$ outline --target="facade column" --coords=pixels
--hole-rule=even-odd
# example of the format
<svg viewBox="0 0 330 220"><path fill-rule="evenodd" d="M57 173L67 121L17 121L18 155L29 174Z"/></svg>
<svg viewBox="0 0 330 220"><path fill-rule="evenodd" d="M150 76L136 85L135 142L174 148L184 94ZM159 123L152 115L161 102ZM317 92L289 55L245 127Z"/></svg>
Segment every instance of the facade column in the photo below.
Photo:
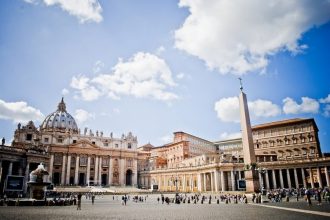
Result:
<svg viewBox="0 0 330 220"><path fill-rule="evenodd" d="M273 186L275 190L276 188L277 190L277 185L276 181L275 170L272 170Z"/></svg>
<svg viewBox="0 0 330 220"><path fill-rule="evenodd" d="M50 157L49 171L47 172L49 172L48 181L51 182L52 182L53 172L53 168L54 158L54 154L51 154Z"/></svg>
<svg viewBox="0 0 330 220"><path fill-rule="evenodd" d="M197 183L198 191L201 192L202 191L202 187L201 180L202 179L201 176L203 174L200 173L198 174L197 175Z"/></svg>
<svg viewBox="0 0 330 220"><path fill-rule="evenodd" d="M70 175L71 171L70 173L71 163L71 155L68 155L67 160L67 164L66 179L66 184L70 184Z"/></svg>
<svg viewBox="0 0 330 220"><path fill-rule="evenodd" d="M126 185L125 178L125 160L126 159L122 158L120 160L120 185L124 186ZM149 186L149 179L148 181L148 188Z"/></svg>
<svg viewBox="0 0 330 220"><path fill-rule="evenodd" d="M291 180L290 173L289 169L286 169L287 177L288 184L288 188L292 188Z"/></svg>
<svg viewBox="0 0 330 220"><path fill-rule="evenodd" d="M235 177L233 169L231 172L231 177L232 187L232 191L235 191L236 190L235 183Z"/></svg>
<svg viewBox="0 0 330 220"><path fill-rule="evenodd" d="M215 190L215 183L214 178L215 180L214 176L214 172L210 172L211 180L211 191L214 192Z"/></svg>
<svg viewBox="0 0 330 220"><path fill-rule="evenodd" d="M12 175L13 163L14 162L10 161L8 169L8 175Z"/></svg>
<svg viewBox="0 0 330 220"><path fill-rule="evenodd" d="M205 192L206 190L206 173L203 173L203 190L201 190Z"/></svg>
<svg viewBox="0 0 330 220"><path fill-rule="evenodd" d="M283 175L283 170L281 169L279 169L280 179L280 185L282 189L284 188Z"/></svg>
<svg viewBox="0 0 330 220"><path fill-rule="evenodd" d="M311 184L311 188L315 188L314 183L313 177L312 168L309 168L310 180Z"/></svg>
<svg viewBox="0 0 330 220"><path fill-rule="evenodd" d="M295 168L294 167L294 171L295 185L296 189L300 188L299 187L298 177L297 173L297 169Z"/></svg>
<svg viewBox="0 0 330 220"><path fill-rule="evenodd" d="M24 183L25 181L24 187L24 191L23 191L26 195L27 191L27 183L29 180L29 167L30 165L28 161L27 160L27 164L25 170L25 179Z"/></svg>
<svg viewBox="0 0 330 220"><path fill-rule="evenodd" d="M266 177L265 175L266 179L266 189L270 189L269 178L268 170L266 170Z"/></svg>
<svg viewBox="0 0 330 220"><path fill-rule="evenodd" d="M78 185L79 183L78 175L79 171L79 160L80 158L78 154L76 157L75 171L74 182L75 185Z"/></svg>
<svg viewBox="0 0 330 220"><path fill-rule="evenodd" d="M137 164L137 159L133 159L133 174L132 179L133 177L132 182L133 186L137 186L138 173Z"/></svg>
<svg viewBox="0 0 330 220"><path fill-rule="evenodd" d="M224 171L221 171L221 190L222 192L226 191L225 186L225 182L224 173L225 175Z"/></svg>
<svg viewBox="0 0 330 220"><path fill-rule="evenodd" d="M240 181L242 179L241 175L241 171L238 171L238 177Z"/></svg>
<svg viewBox="0 0 330 220"><path fill-rule="evenodd" d="M112 182L112 172L111 172L113 165L113 161L112 157L109 157L108 173L108 185L111 186Z"/></svg>
<svg viewBox="0 0 330 220"><path fill-rule="evenodd" d="M87 164L87 169L86 180L88 187L89 185L90 181L89 183L90 179L90 163L91 159L90 155L88 155Z"/></svg>
<svg viewBox="0 0 330 220"><path fill-rule="evenodd" d="M99 162L98 164L99 160L99 158L96 154L95 158L94 169L94 185L97 185L98 183L98 172L99 168L98 170L99 166Z"/></svg>
<svg viewBox="0 0 330 220"><path fill-rule="evenodd" d="M304 168L301 168L302 177L303 181L303 184L304 188L307 188L307 182L306 181Z"/></svg>
<svg viewBox="0 0 330 220"><path fill-rule="evenodd" d="M325 166L325 173L327 186L330 187L330 180L329 175L329 171L327 166Z"/></svg>
<svg viewBox="0 0 330 220"><path fill-rule="evenodd" d="M61 185L65 185L65 169L66 165L65 167L66 161L66 155L63 155L62 165L61 180Z"/></svg>
<svg viewBox="0 0 330 220"><path fill-rule="evenodd" d="M193 174L190 174L190 191L193 192L194 188Z"/></svg>
<svg viewBox="0 0 330 220"><path fill-rule="evenodd" d="M102 158L100 155L99 160L99 167L98 172L99 170L98 174L99 184L101 187L102 183Z"/></svg>
<svg viewBox="0 0 330 220"><path fill-rule="evenodd" d="M181 179L183 179L182 186L183 192L186 192L186 176L187 175L183 174L183 178Z"/></svg>
<svg viewBox="0 0 330 220"><path fill-rule="evenodd" d="M215 179L214 177L215 181L215 191L218 192L219 192L219 172L216 170L214 171L214 175Z"/></svg>
<svg viewBox="0 0 330 220"><path fill-rule="evenodd" d="M259 183L261 187L262 190L265 186L264 187L264 182L262 176L262 175L259 171L258 176L259 174Z"/></svg>
<svg viewBox="0 0 330 220"><path fill-rule="evenodd" d="M321 176L320 167L317 167L317 176L319 184L319 188L323 188L322 180Z"/></svg>

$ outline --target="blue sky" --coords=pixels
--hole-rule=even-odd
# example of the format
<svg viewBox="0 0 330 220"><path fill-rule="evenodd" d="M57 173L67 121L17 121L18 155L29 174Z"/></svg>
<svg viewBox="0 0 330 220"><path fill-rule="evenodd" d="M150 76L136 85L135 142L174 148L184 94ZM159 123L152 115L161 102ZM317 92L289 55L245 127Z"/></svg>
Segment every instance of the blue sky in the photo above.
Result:
<svg viewBox="0 0 330 220"><path fill-rule="evenodd" d="M112 132L117 136L131 131L138 136L139 145L150 143L157 146L169 142L174 131L184 131L212 141L233 137L240 131L238 112L239 77L243 78L244 90L247 94L253 124L292 118L315 118L323 152L330 152L330 55L330 1L221 1L173 0L163 1L141 0L119 0L115 1L95 0L68 1L60 0L6 0L1 2L0 13L0 73L0 135L10 141L18 122L33 120L38 126L46 116L56 110L59 101L63 95L69 112L75 117L79 127L102 131L108 136Z"/></svg>

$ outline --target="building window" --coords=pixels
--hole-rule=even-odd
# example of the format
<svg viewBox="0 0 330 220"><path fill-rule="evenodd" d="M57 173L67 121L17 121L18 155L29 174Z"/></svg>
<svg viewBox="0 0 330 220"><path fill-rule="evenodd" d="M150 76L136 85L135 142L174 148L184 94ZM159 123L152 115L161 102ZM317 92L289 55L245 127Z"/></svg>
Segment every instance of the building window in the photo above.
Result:
<svg viewBox="0 0 330 220"><path fill-rule="evenodd" d="M103 145L107 147L108 147L108 143L104 143Z"/></svg>
<svg viewBox="0 0 330 220"><path fill-rule="evenodd" d="M312 142L313 140L313 136L309 136L309 141Z"/></svg>
<svg viewBox="0 0 330 220"><path fill-rule="evenodd" d="M315 149L313 148L310 149L310 154L314 154L315 153Z"/></svg>
<svg viewBox="0 0 330 220"><path fill-rule="evenodd" d="M77 143L77 140L73 140L73 143Z"/></svg>
<svg viewBox="0 0 330 220"><path fill-rule="evenodd" d="M32 134L26 134L26 139L27 141L31 141L32 139Z"/></svg>
<svg viewBox="0 0 330 220"><path fill-rule="evenodd" d="M63 143L63 139L62 138L58 138L57 141L59 143Z"/></svg>
<svg viewBox="0 0 330 220"><path fill-rule="evenodd" d="M118 144L115 144L115 148L118 148Z"/></svg>
<svg viewBox="0 0 330 220"><path fill-rule="evenodd" d="M131 147L131 143L128 143L128 149L131 149L132 145Z"/></svg>
<svg viewBox="0 0 330 220"><path fill-rule="evenodd" d="M95 145L95 141L94 141L91 143Z"/></svg>
<svg viewBox="0 0 330 220"><path fill-rule="evenodd" d="M295 144L297 144L297 139L295 137L293 140L294 145Z"/></svg>
<svg viewBox="0 0 330 220"><path fill-rule="evenodd" d="M44 138L44 142L47 143L49 142L49 138Z"/></svg>

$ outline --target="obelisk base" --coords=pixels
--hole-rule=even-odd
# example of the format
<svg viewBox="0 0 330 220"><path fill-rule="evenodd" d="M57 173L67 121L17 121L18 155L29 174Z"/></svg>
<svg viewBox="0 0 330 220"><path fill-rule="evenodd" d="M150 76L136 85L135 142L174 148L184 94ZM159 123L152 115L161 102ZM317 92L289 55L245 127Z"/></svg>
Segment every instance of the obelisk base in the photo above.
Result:
<svg viewBox="0 0 330 220"><path fill-rule="evenodd" d="M251 170L246 170L245 172L246 190L247 193L252 193L259 192L260 190L259 177L258 179L257 171Z"/></svg>

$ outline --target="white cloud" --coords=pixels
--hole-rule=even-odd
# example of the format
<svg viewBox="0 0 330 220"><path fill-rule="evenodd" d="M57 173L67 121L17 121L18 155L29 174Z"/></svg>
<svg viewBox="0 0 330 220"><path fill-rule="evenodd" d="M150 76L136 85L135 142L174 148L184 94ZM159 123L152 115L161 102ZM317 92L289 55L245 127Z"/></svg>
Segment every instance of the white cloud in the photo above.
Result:
<svg viewBox="0 0 330 220"><path fill-rule="evenodd" d="M37 4L38 2L42 2L48 6L52 6L57 5L63 10L69 13L69 14L77 17L81 23L90 22L101 22L103 18L102 17L101 12L102 14L102 8L98 0L23 0L28 3Z"/></svg>
<svg viewBox="0 0 330 220"><path fill-rule="evenodd" d="M169 135L166 135L158 139L160 140L162 144L166 144L172 142L173 140L173 135L167 134Z"/></svg>
<svg viewBox="0 0 330 220"><path fill-rule="evenodd" d="M301 100L302 100L301 104L299 104L291 98L287 97L288 98L283 99L283 104L284 102L283 109L284 113L287 114L291 114L310 113L318 113L320 105L319 104L317 100L306 97L302 97Z"/></svg>
<svg viewBox="0 0 330 220"><path fill-rule="evenodd" d="M257 117L273 117L281 114L281 110L280 107L275 104L274 105L271 101L258 99L258 100L252 102L248 102L248 105L251 112Z"/></svg>
<svg viewBox="0 0 330 220"><path fill-rule="evenodd" d="M63 88L61 92L64 97L66 95L69 94L69 90L65 88L64 89Z"/></svg>
<svg viewBox="0 0 330 220"><path fill-rule="evenodd" d="M183 79L185 76L185 74L181 72L182 73L177 74L176 77L178 79Z"/></svg>
<svg viewBox="0 0 330 220"><path fill-rule="evenodd" d="M327 94L329 95L325 98L320 99L319 102L324 104L329 103L330 103L330 94Z"/></svg>
<svg viewBox="0 0 330 220"><path fill-rule="evenodd" d="M86 110L81 109L77 109L75 112L74 119L75 117L75 119L80 125L87 121L91 119L94 119L95 117L95 115L86 111Z"/></svg>
<svg viewBox="0 0 330 220"><path fill-rule="evenodd" d="M101 61L99 60L95 62L93 68L93 73L96 74L101 72L105 66L105 64Z"/></svg>
<svg viewBox="0 0 330 220"><path fill-rule="evenodd" d="M233 139L240 138L242 137L241 132L231 133L224 132L224 134L223 132L220 136L220 139L223 140Z"/></svg>
<svg viewBox="0 0 330 220"><path fill-rule="evenodd" d="M324 110L323 115L326 117L330 117L330 105L329 104L325 106L323 110Z"/></svg>
<svg viewBox="0 0 330 220"><path fill-rule="evenodd" d="M164 46L159 46L161 47L157 48L156 54L159 55L162 53L166 50Z"/></svg>
<svg viewBox="0 0 330 220"><path fill-rule="evenodd" d="M215 110L219 119L225 122L234 122L238 123L240 122L239 103L238 97L230 97L226 98L223 98L216 102L215 105Z"/></svg>
<svg viewBox="0 0 330 220"><path fill-rule="evenodd" d="M119 61L112 69L112 74L100 74L91 79L82 75L75 77L73 77L70 86L75 89L76 89L81 98L88 101L97 99L103 95L107 96L113 99L119 99L123 96L133 96L139 98L150 98L158 100L167 101L178 99L178 96L172 92L168 91L171 87L177 86L173 79L171 71L165 61L154 55L148 53L138 52L126 62L121 59Z"/></svg>
<svg viewBox="0 0 330 220"><path fill-rule="evenodd" d="M116 114L120 114L120 109L118 108L113 108L113 112Z"/></svg>
<svg viewBox="0 0 330 220"><path fill-rule="evenodd" d="M18 102L6 102L0 99L0 119L12 120L16 123L20 122L25 123L31 120L40 121L44 120L44 116L41 112L41 111L33 107L29 106L26 102L22 101Z"/></svg>
<svg viewBox="0 0 330 220"><path fill-rule="evenodd" d="M321 25L327 22L330 18L330 2L327 0L311 1L295 0L290 1L284 0L271 1L257 0L252 0L248 1L242 0L237 1L215 0L204 1L198 0L180 0L179 7L188 7L190 14L186 19L183 25L179 29L175 31L175 44L176 48L180 49L203 60L210 69L218 69L221 74L231 73L239 75L252 71L261 71L268 66L269 57L281 51L286 50L295 54L307 48L307 45L302 45L299 41L303 33L315 26Z"/></svg>
<svg viewBox="0 0 330 220"><path fill-rule="evenodd" d="M97 99L101 96L101 92L97 89L94 86L90 85L90 80L88 77L81 75L77 76L74 76L71 81L70 86L74 89L76 89L79 96L75 96L75 98L80 98L86 101L92 101Z"/></svg>
<svg viewBox="0 0 330 220"><path fill-rule="evenodd" d="M227 98L223 98L216 102L215 105L215 110L219 119L225 122L233 122L240 123L239 101L238 97L229 97ZM279 106L267 100L257 99L259 100L251 101L253 102L248 102L249 112L252 118L270 117L274 117L280 114L281 110Z"/></svg>

